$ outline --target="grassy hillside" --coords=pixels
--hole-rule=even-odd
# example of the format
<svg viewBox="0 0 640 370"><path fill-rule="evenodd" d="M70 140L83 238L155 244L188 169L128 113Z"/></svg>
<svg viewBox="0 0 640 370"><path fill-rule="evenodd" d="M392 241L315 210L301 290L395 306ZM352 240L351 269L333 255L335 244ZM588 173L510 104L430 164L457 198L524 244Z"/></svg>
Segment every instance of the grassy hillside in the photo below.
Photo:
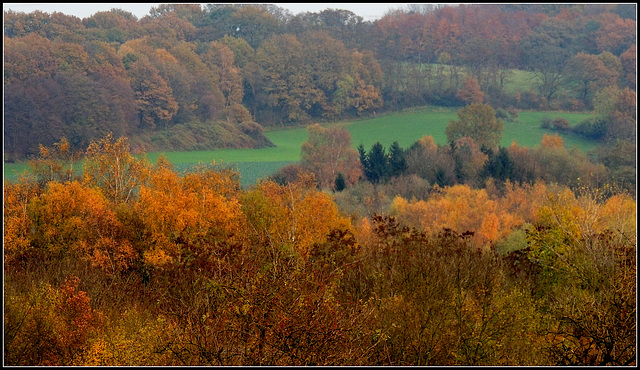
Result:
<svg viewBox="0 0 640 370"><path fill-rule="evenodd" d="M354 147L361 143L367 148L379 140L386 148L394 141L398 141L401 147L406 148L425 135L433 136L437 143L443 144L447 142L445 129L451 120L457 119L456 108L446 108L429 107L409 110L401 113L395 113L371 119L340 123L343 127L347 127L351 134ZM589 113L541 112L520 112L518 119L513 122L504 122L503 138L501 142L501 146L508 146L515 140L517 144L529 147L534 147L540 144L544 134L556 134L554 130L544 130L540 128L542 118L547 117L552 119L558 117L566 118L572 126L593 115ZM577 147L584 152L588 152L598 146L600 143L568 134L562 135L566 147L570 148Z"/></svg>
<svg viewBox="0 0 640 370"><path fill-rule="evenodd" d="M199 163L209 163L214 160L234 166L241 172L243 186L255 183L257 179L268 175L285 165L300 160L300 147L307 137L306 127L289 128L265 132L265 136L277 146L271 148L251 149L224 149L209 151L167 152L156 152L148 154L149 161L155 162L159 155L164 154L179 170L188 169L191 165ZM393 141L398 141L401 147L406 148L425 135L433 136L435 141L442 144L446 143L445 129L450 120L457 119L456 108L422 107L401 112L382 115L376 117L335 123L331 125L345 127L351 132L353 148L361 144L368 148L379 140L385 147L389 147ZM515 140L518 144L530 147L538 146L544 133L555 134L554 130L544 130L539 127L543 117L552 118L563 117L570 121L572 126L592 115L587 113L547 112L532 112L520 112L518 119L513 122L505 122L502 142L502 146L508 146ZM562 135L567 148L577 147L584 152L594 149L599 143L570 135ZM12 179L27 167L22 163L5 164L4 179Z"/></svg>
<svg viewBox="0 0 640 370"><path fill-rule="evenodd" d="M543 117L554 119L558 117L562 117L568 120L572 128L582 121L594 115L590 113L541 112L537 111L520 112L518 119L514 122L505 122L503 133L502 146L509 146L514 139L517 144L529 147L534 147L540 144L544 133L555 135L558 131L550 130L545 130L539 127ZM586 153L596 148L601 143L570 134L560 134L563 138L566 147L571 148L576 147Z"/></svg>

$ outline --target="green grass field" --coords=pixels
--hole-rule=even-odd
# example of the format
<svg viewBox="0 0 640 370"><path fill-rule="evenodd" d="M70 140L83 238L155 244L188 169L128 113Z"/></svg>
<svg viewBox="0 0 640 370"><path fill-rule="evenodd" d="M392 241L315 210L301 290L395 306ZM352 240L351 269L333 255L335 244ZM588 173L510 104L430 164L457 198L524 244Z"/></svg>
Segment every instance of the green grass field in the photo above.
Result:
<svg viewBox="0 0 640 370"><path fill-rule="evenodd" d="M378 117L339 122L326 125L343 127L349 130L354 148L361 144L368 148L379 140L386 148L397 140L401 147L406 148L425 135L431 135L437 143L446 144L445 128L451 120L457 119L456 108L424 107L391 114L379 115ZM267 131L266 136L277 146L273 148L253 149L223 149L211 151L169 152L162 153L173 163L188 163L209 162L213 160L229 163L246 162L294 162L300 160L300 146L308 138L305 126L295 128ZM588 113L544 112L521 112L516 122L505 122L501 145L508 146L514 140L520 145L531 147L538 146L544 133L555 134L554 130L544 130L539 127L543 117L553 118L563 117L570 121L572 126L592 115ZM586 152L596 147L599 143L569 135L562 135L568 148L576 146ZM151 161L155 160L160 153L150 153L148 156Z"/></svg>
<svg viewBox="0 0 640 370"><path fill-rule="evenodd" d="M425 135L433 136L436 143L445 144L447 140L445 130L450 121L457 119L456 108L419 108L398 113L394 113L376 118L338 124L348 128L352 136L352 141L354 148L361 143L367 148L379 140L386 148L394 141L398 141L401 147L406 148ZM513 122L504 122L503 137L501 141L501 146L508 146L515 140L518 145L533 147L539 145L544 134L556 134L555 130L544 130L540 128L542 118L547 117L553 119L557 117L567 118L572 127L587 118L592 117L592 113L544 112L525 111L520 113L518 119ZM585 153L597 147L599 143L569 134L561 134L567 148L577 147Z"/></svg>
<svg viewBox="0 0 640 370"><path fill-rule="evenodd" d="M241 175L241 186L245 188L256 183L260 179L268 177L284 166L296 162L292 161L264 161L242 162L229 162L223 161L221 162L216 162L234 169ZM188 171L194 166L195 166L199 163L180 163L175 166L175 170L180 173Z"/></svg>
<svg viewBox="0 0 640 370"><path fill-rule="evenodd" d="M572 127L584 120L594 116L590 113L543 112L535 111L520 112L518 119L514 122L505 122L503 133L502 146L509 146L514 139L518 145L529 147L534 147L539 145L544 133L552 135L558 132L554 130L545 130L539 127L543 118L547 117L553 119L560 117L567 119ZM601 143L570 134L560 134L563 138L565 146L570 149L576 147L586 153L598 147Z"/></svg>
<svg viewBox="0 0 640 370"><path fill-rule="evenodd" d="M4 180L14 180L21 174L25 172L28 168L27 163L21 162L17 163L3 163L3 176Z"/></svg>
<svg viewBox="0 0 640 370"><path fill-rule="evenodd" d="M300 147L307 137L306 127L297 127L268 131L264 134L277 146L272 148L252 149L224 149L208 151L173 152L156 152L148 154L148 159L154 164L159 155L164 154L170 162L174 163L179 171L185 170L195 164L216 162L226 164L238 169L242 177L242 186L254 184L257 180L273 173L283 166L300 160ZM401 112L379 115L375 118L369 118L333 123L326 126L338 126L347 128L351 134L353 147L363 144L368 150L378 140L387 148L397 140L401 147L406 148L425 135L431 135L437 143L446 144L445 128L451 120L457 119L456 108L422 107ZM544 130L539 127L543 117L551 118L562 117L568 119L572 126L593 115L586 113L549 112L526 111L520 113L516 122L505 122L501 146L508 146L515 140L517 144L532 147L539 145L544 133L555 134L554 130ZM599 143L571 135L562 135L567 148L577 147L585 153L597 147ZM28 167L23 163L13 163L4 165L4 179L14 179Z"/></svg>

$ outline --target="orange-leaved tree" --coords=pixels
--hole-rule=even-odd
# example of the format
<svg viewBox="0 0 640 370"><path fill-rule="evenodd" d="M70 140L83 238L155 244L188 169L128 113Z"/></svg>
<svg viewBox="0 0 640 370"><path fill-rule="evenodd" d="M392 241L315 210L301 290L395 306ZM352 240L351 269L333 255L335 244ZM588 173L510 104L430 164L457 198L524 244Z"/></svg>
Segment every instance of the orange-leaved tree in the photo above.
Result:
<svg viewBox="0 0 640 370"><path fill-rule="evenodd" d="M29 202L41 192L41 189L34 183L22 177L18 182L5 181L3 192L3 204L4 208L3 217L4 238L3 239L4 259L5 265L17 259L31 249L31 239L32 219L28 211Z"/></svg>
<svg viewBox="0 0 640 370"><path fill-rule="evenodd" d="M458 90L457 97L462 100L467 104L482 104L484 95L477 80L472 76L467 76L463 88Z"/></svg>
<svg viewBox="0 0 640 370"><path fill-rule="evenodd" d="M109 202L99 189L85 187L78 181L63 184L55 182L49 183L45 192L39 196L33 198L28 206L28 210L32 225L31 232L32 246L53 255L64 255L77 256L88 261L110 273L114 273L128 268L137 256L135 251L128 241L121 238L121 225Z"/></svg>
<svg viewBox="0 0 640 370"><path fill-rule="evenodd" d="M22 297L13 296L7 301L5 321L7 332L5 336L5 360L8 365L29 366L58 366L81 365L85 363L86 350L105 320L102 312L91 308L90 299L86 292L79 289L80 279L74 276L68 276L58 289L47 283L32 289Z"/></svg>
<svg viewBox="0 0 640 370"><path fill-rule="evenodd" d="M134 207L143 223L147 234L144 256L146 262L152 265L162 265L168 262L180 263L184 254L190 248L196 246L204 250L211 248L217 242L232 242L240 237L242 220L238 197L240 188L237 173L226 170L219 171L203 168L181 177L173 170L173 166L164 157L160 157L151 172L148 183L140 187L140 197Z"/></svg>
<svg viewBox="0 0 640 370"><path fill-rule="evenodd" d="M509 234L511 230L527 222L531 222L541 204L535 198L540 199L546 189L543 184L533 186L525 185L520 187L507 182L505 196L490 196L486 189L473 189L467 185L458 185L441 189L433 194L428 200L409 201L397 195L391 206L391 213L396 216L401 223L419 228L429 233L434 233L446 228L461 232L470 231L475 234L472 240L478 246L486 246L490 243L495 243Z"/></svg>

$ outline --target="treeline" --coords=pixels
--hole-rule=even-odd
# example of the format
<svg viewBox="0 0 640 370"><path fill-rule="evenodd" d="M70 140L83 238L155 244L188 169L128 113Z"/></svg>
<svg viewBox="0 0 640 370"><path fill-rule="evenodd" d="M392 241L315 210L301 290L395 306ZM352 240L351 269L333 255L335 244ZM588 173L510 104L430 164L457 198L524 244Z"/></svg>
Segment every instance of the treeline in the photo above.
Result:
<svg viewBox="0 0 640 370"><path fill-rule="evenodd" d="M213 147L256 147L270 144L260 132L263 125L291 124L353 116L423 104L463 105L469 97L469 77L486 102L497 108L542 109L594 109L598 95L616 95L626 88L635 91L635 10L624 4L523 6L498 5L416 6L393 11L372 23L349 11L332 9L316 13L292 14L273 5L162 5L151 9L148 15L140 19L118 8L82 19L58 13L4 11L5 93L4 117L5 155L11 160L38 154L38 144L50 145L65 136L76 150L109 133L129 136L134 146L149 149L207 149ZM527 92L506 92L505 87L515 68L533 72L532 88Z"/></svg>
<svg viewBox="0 0 640 370"><path fill-rule="evenodd" d="M61 14L5 12L5 154L12 159L37 154L38 144L50 145L60 137L66 136L74 149L85 147L90 141L111 132L132 137L132 144L149 150L154 148L205 149L216 147L257 147L271 144L262 134L260 123L307 122L312 118L335 118L345 114L355 115L383 106L380 92L382 72L370 51L350 49L323 30L311 30L294 34L278 31L280 23L269 6L211 6L204 10L198 5L167 5L152 9L150 15L140 20L121 10L101 12L83 20Z"/></svg>
<svg viewBox="0 0 640 370"><path fill-rule="evenodd" d="M561 5L530 6L502 5L417 6L391 13L376 22L376 53L385 73L384 101L404 105L421 105L427 103L442 105L457 105L456 93L467 76L475 78L490 104L502 108L514 106L523 109L591 109L593 94L606 86L628 87L635 90L636 73L634 68L636 55L635 6L631 5ZM514 77L512 69L526 70L534 74L530 90L514 94L505 92L505 83Z"/></svg>
<svg viewBox="0 0 640 370"><path fill-rule="evenodd" d="M636 201L613 186L566 186L552 182L514 183L477 189L465 184L437 187L426 197L396 197L389 211L359 215L339 208L341 193L319 191L314 175L301 171L295 180L281 184L267 179L242 191L237 173L214 164L179 175L162 157L153 166L144 157L131 155L126 138L107 137L91 142L84 152L74 152L66 138L41 150L27 177L4 185L4 360L6 365L151 366L190 365L636 365ZM370 186L359 203L372 206L383 188L399 176L349 187ZM436 156L441 149L425 138L423 149ZM316 126L312 138L321 143L324 132ZM375 158L376 149L365 153L366 164ZM346 157L358 160L357 152ZM81 171L74 167L82 159Z"/></svg>

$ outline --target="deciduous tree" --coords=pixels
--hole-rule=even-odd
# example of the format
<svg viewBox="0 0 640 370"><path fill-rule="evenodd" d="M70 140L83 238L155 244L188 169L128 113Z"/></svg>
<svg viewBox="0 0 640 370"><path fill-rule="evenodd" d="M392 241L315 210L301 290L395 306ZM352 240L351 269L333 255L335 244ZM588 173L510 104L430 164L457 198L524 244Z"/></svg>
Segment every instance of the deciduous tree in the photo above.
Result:
<svg viewBox="0 0 640 370"><path fill-rule="evenodd" d="M457 96L467 104L482 104L484 95L477 80L471 76L467 76L462 89L458 90Z"/></svg>
<svg viewBox="0 0 640 370"><path fill-rule="evenodd" d="M105 196L115 203L132 202L142 184L146 181L149 165L145 158L136 158L131 153L127 137L120 137L116 141L111 133L105 137L97 141L93 141L86 150L86 156L84 164L83 180L86 184L100 188Z"/></svg>
<svg viewBox="0 0 640 370"><path fill-rule="evenodd" d="M348 130L336 127L328 128L324 128L318 124L307 126L308 138L302 145L301 150L301 166L314 173L320 187L323 188L331 187L337 178L338 174L342 174L345 185L351 186L357 182L362 173L357 152L351 146L351 138Z"/></svg>
<svg viewBox="0 0 640 370"><path fill-rule="evenodd" d="M626 83L626 86L632 89L636 86L637 80L637 72L635 67L637 58L636 44L629 47L625 52L620 55L620 61L622 65L623 69L623 77Z"/></svg>
<svg viewBox="0 0 640 370"><path fill-rule="evenodd" d="M243 207L249 226L250 234L259 245L263 245L271 249L274 256L282 253L286 256L298 255L305 260L313 243L322 243L332 229L343 229L347 227L349 221L341 216L335 204L327 194L316 190L314 175L302 172L296 181L281 185L275 183L271 181L264 181L258 184L255 189L247 192L243 197Z"/></svg>
<svg viewBox="0 0 640 370"><path fill-rule="evenodd" d="M605 13L600 18L600 26L596 34L596 43L599 51L609 51L618 56L635 43L635 35L636 21L631 19L621 19L618 15L611 13Z"/></svg>
<svg viewBox="0 0 640 370"><path fill-rule="evenodd" d="M576 84L578 93L578 98L582 100L587 106L591 106L591 102L594 93L608 86L616 86L619 78L619 72L614 69L608 67L598 56L582 53L578 53L568 61L566 69L566 75L569 80Z"/></svg>
<svg viewBox="0 0 640 370"><path fill-rule="evenodd" d="M454 142L460 138L466 136L475 140L477 144L484 148L491 149L497 148L500 142L502 135L503 124L501 120L496 118L494 110L491 106L484 104L472 104L457 111L458 120L450 122L446 129L446 134L449 142Z"/></svg>
<svg viewBox="0 0 640 370"><path fill-rule="evenodd" d="M175 115L178 110L178 105L173 96L172 90L154 67L149 62L144 59L140 59L130 65L128 71L131 81L131 86L133 90L138 112L140 125L143 128L149 128L153 129L161 125L166 128L169 120Z"/></svg>

